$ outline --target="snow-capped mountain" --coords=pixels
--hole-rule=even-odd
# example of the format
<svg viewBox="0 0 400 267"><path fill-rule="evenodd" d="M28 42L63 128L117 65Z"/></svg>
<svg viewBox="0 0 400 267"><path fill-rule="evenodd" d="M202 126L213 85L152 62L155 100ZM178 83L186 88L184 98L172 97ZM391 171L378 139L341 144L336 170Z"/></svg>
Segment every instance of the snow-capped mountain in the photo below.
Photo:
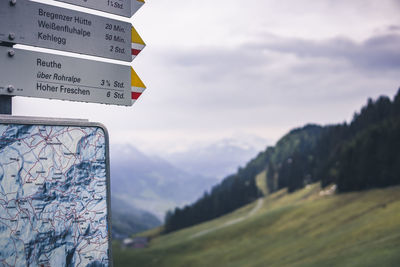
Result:
<svg viewBox="0 0 400 267"><path fill-rule="evenodd" d="M169 154L167 158L173 165L178 166L189 173L198 174L219 180L224 178L224 177L237 171L238 167L245 165L250 159L256 156L258 152L264 149L268 143L267 140L254 136L235 136L235 137L222 140L209 145L200 145L191 147L186 150Z"/></svg>

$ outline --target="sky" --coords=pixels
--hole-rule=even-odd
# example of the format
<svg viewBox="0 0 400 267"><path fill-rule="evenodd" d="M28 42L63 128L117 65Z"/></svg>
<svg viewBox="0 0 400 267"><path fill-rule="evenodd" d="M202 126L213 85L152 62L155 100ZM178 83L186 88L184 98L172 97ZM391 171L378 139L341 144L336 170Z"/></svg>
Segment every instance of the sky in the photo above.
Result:
<svg viewBox="0 0 400 267"><path fill-rule="evenodd" d="M264 138L270 146L291 129L308 123L329 124L350 121L355 111L359 110L369 97L376 98L380 95L394 96L400 86L400 0L394 0L290 0L254 0L250 1L228 0L211 1L207 0L146 0L146 4L129 20L116 16L75 7L74 9L131 21L148 46L131 64L148 88L132 107L126 107L18 97L13 98L13 115L88 119L102 123L108 128L111 144L130 144L148 153L165 154L199 143L207 144L226 138L235 137L244 139L256 136ZM65 7L74 7L66 4L56 4ZM38 0L45 4L53 1Z"/></svg>

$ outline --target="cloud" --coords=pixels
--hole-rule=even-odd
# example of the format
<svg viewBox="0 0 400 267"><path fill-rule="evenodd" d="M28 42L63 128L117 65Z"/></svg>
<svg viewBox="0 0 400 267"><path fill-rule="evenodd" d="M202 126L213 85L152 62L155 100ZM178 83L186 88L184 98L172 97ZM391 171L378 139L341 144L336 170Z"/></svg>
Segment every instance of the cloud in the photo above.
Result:
<svg viewBox="0 0 400 267"><path fill-rule="evenodd" d="M400 26L398 25L389 25L387 28L388 31L392 31L395 32L400 31Z"/></svg>
<svg viewBox="0 0 400 267"><path fill-rule="evenodd" d="M368 70L381 72L400 68L400 34L385 34L371 37L362 42L356 42L347 37L339 37L318 41L310 39L288 38L271 35L266 36L265 41L261 42L247 42L239 46L226 48L215 46L200 47L171 51L165 60L178 66L190 68L206 68L208 73L216 73L205 78L213 80L224 76L228 73L239 70L245 71L250 68L254 69L261 66L276 64L278 60L276 57L277 53L281 54L279 60L282 60L282 54L293 55L301 59L309 58L320 59L325 58L332 62L337 61L345 61L357 68L362 68ZM391 24L390 29L398 28Z"/></svg>
<svg viewBox="0 0 400 267"><path fill-rule="evenodd" d="M247 43L236 47L226 48L215 46L209 46L179 50L170 49L164 63L181 74L182 81L191 79L188 88L197 88L198 83L203 87L201 91L211 91L214 96L218 96L221 86L224 94L228 93L240 100L247 99L243 93L248 94L262 95L266 92L274 96L281 94L274 89L283 87L287 88L291 82L296 83L300 88L304 80L316 85L315 81L320 76L328 77L334 75L339 79L344 76L351 76L366 77L372 75L391 75L400 68L400 35L392 34L372 36L363 42L358 43L344 37L324 40L320 41L282 37L271 35L267 36L266 41L260 42ZM259 98L253 98L249 102L241 101L250 104L261 103ZM238 92L243 92L240 98ZM233 101L238 108L237 102Z"/></svg>
<svg viewBox="0 0 400 267"><path fill-rule="evenodd" d="M400 39L400 35L396 34L387 34L372 37L361 43L357 43L348 38L342 37L327 40L319 41L299 39L277 38L271 41L267 41L263 43L248 44L249 49L266 50L295 55L301 58L326 58L333 61L344 60L356 67L366 70L381 72L400 68Z"/></svg>

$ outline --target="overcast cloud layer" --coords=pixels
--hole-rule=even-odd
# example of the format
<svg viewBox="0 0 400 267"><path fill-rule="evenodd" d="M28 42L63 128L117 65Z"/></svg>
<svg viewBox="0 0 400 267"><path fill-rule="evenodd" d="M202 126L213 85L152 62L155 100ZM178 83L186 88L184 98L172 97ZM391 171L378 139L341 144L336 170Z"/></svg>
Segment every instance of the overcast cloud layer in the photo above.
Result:
<svg viewBox="0 0 400 267"><path fill-rule="evenodd" d="M307 0L296 1L260 0L247 1L231 0L208 1L188 0L148 0L146 4L133 18L132 22L148 45L132 64L149 89L132 108L25 98L14 98L14 115L28 115L85 118L104 123L109 129L112 143L130 143L147 151L164 151L183 147L194 142L209 142L240 133L257 135L270 140L276 140L292 128L311 122L326 124L346 121L371 97L375 98L382 94L393 96L399 87L400 57L400 1L336 0L315 1Z"/></svg>

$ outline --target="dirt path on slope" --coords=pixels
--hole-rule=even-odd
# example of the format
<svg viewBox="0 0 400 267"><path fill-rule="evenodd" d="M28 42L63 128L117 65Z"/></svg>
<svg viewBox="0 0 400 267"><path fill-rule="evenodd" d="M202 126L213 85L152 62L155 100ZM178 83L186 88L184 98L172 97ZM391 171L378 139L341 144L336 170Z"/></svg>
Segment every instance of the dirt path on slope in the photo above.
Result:
<svg viewBox="0 0 400 267"><path fill-rule="evenodd" d="M234 219L227 222L219 226L201 231L197 233L190 236L189 239L193 239L198 237L203 236L210 233L232 225L236 224L245 220L256 214L262 207L264 202L264 198L259 198L254 208L245 216Z"/></svg>

